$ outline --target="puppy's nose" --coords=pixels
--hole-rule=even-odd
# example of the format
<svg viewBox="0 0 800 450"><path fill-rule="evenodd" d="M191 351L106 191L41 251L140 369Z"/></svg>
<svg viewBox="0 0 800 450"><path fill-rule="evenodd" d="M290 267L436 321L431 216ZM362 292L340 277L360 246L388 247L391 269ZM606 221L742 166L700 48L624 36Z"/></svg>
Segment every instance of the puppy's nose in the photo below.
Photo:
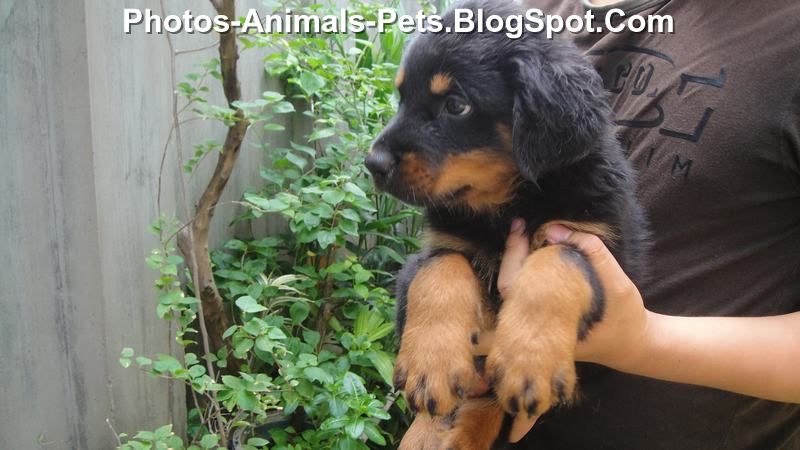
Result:
<svg viewBox="0 0 800 450"><path fill-rule="evenodd" d="M384 180L392 169L394 164L394 159L390 153L390 152L375 145L365 159L365 163L368 169L376 180Z"/></svg>

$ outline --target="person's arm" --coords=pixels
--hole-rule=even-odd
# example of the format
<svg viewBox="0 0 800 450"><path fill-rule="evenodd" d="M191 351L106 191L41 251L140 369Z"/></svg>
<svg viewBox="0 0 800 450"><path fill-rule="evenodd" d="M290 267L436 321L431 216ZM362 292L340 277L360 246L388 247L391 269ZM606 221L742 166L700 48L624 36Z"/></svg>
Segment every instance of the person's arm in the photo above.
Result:
<svg viewBox="0 0 800 450"><path fill-rule="evenodd" d="M548 242L575 245L586 255L596 272L604 289L606 309L603 319L592 328L586 340L578 344L576 355L578 360L601 364L623 372L669 381L706 386L776 401L800 403L800 312L781 316L744 318L722 317L681 317L658 314L645 310L640 293L599 238L592 235L573 231L561 225L551 225L547 231ZM498 282L501 294L517 275L528 252L527 238L520 230L510 235ZM515 425L511 440L518 440L529 430L534 421L519 421Z"/></svg>

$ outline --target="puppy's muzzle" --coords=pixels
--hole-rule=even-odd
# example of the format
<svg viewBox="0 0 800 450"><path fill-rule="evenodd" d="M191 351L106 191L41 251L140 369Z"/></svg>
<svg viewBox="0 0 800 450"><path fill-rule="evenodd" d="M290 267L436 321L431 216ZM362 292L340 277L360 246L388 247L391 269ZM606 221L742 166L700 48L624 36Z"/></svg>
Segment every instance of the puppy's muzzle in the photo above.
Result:
<svg viewBox="0 0 800 450"><path fill-rule="evenodd" d="M390 151L380 144L375 144L366 158L365 161L366 166L373 176L375 183L379 186L383 186L394 168L395 164L395 159L390 152Z"/></svg>

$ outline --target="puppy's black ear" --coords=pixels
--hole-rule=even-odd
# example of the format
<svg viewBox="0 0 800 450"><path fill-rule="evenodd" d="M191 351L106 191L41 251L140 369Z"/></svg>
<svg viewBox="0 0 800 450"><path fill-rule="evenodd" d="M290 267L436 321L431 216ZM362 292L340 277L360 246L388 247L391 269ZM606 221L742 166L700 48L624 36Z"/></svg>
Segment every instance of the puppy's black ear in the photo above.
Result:
<svg viewBox="0 0 800 450"><path fill-rule="evenodd" d="M607 104L601 77L574 47L565 43L538 38L521 43L523 47L510 58L509 72L514 93L513 124L513 151L516 162L523 176L534 182L543 174L575 162L588 155L596 141L610 124L610 109Z"/></svg>

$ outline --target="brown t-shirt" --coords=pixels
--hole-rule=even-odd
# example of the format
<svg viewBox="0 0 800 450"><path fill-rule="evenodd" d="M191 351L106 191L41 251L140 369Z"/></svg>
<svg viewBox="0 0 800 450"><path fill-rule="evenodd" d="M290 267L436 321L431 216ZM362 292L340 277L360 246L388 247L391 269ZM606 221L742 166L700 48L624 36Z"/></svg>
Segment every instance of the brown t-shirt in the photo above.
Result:
<svg viewBox="0 0 800 450"><path fill-rule="evenodd" d="M585 52L606 81L620 137L639 175L639 197L650 218L654 244L651 261L651 278L640 286L647 308L660 313L689 316L764 316L800 311L800 1L666 0L625 1L627 13L673 15L676 33L567 34ZM650 380L591 365L580 365L582 399L577 407L554 411L542 417L525 441L532 449L641 449L800 449L800 407L743 396L714 389ZM585 14L581 0L527 0L526 5L554 15Z"/></svg>

